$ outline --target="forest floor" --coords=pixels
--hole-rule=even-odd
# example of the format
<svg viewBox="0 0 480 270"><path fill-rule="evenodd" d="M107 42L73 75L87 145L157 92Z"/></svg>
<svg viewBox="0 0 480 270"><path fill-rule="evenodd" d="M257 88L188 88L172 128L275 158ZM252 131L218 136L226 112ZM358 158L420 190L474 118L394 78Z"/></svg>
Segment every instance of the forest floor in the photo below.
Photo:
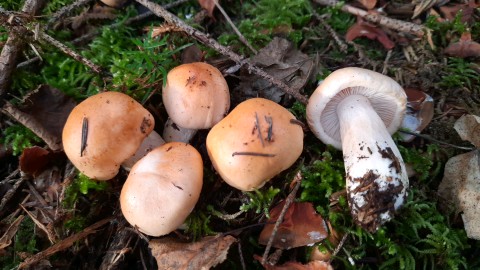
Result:
<svg viewBox="0 0 480 270"><path fill-rule="evenodd" d="M3 0L0 4L0 133L0 269L204 269L336 269L480 269L480 245L478 241L479 167L478 138L480 107L480 4L476 1L407 1L355 0L344 2L320 0L221 0L137 1L51 0L45 3L41 0ZM63 153L62 128L72 108L90 96L107 91L123 92L141 103L155 118L155 131L161 134L168 116L162 101L162 89L168 71L181 63L207 61L222 72L230 88L231 110L243 101L256 97L269 99L288 109L302 125L305 134L303 151L295 163L256 191L242 192L226 184L214 169L206 148L207 130L200 130L190 142L200 153L204 166L203 188L195 208L182 226L167 236L154 237L144 234L124 220L118 199L129 172L123 169L110 181L95 181L80 173ZM358 67L382 73L398 82L408 94L407 113L410 120L420 122L422 130L415 135L408 134L405 126L393 136L409 172L410 185L406 201L393 219L374 231L364 230L352 220L346 193L346 179L342 152L324 144L309 130L306 118L306 103L320 82L334 71L346 67ZM308 225L325 229L316 240L300 229ZM284 242L277 239L295 239L296 247ZM277 219L279 228L271 230Z"/></svg>

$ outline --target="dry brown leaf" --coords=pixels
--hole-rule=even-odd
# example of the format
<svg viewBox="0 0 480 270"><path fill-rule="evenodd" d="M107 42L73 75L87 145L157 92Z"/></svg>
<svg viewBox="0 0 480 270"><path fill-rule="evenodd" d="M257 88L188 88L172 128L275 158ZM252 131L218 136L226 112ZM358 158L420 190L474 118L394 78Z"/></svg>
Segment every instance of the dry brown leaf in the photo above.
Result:
<svg viewBox="0 0 480 270"><path fill-rule="evenodd" d="M462 13L461 22L464 23L474 23L475 21L474 12L476 8L480 7L480 3L476 3L476 1L475 0L471 0L467 3L463 4L458 4L451 6L442 6L439 8L443 16L446 20L453 21L457 15L461 10Z"/></svg>
<svg viewBox="0 0 480 270"><path fill-rule="evenodd" d="M200 269L209 269L222 262L226 259L229 247L237 240L233 237L228 235L225 236L220 235L207 237L197 242L189 243L180 242L173 238L164 238L151 240L149 246L152 251L152 254L157 261L158 269L165 270L189 269L193 270Z"/></svg>
<svg viewBox="0 0 480 270"><path fill-rule="evenodd" d="M359 2L368 10L373 9L377 3L377 0L356 0Z"/></svg>
<svg viewBox="0 0 480 270"><path fill-rule="evenodd" d="M444 199L447 205L453 205L457 213L462 213L462 217L467 235L470 238L480 240L480 206L479 202L480 194L480 151L478 149L467 153L455 156L449 159L445 166L444 176L439 186L438 192L441 198ZM472 115L466 115L458 119L454 126L455 130L458 132L462 139L470 141L477 147L480 145L480 117Z"/></svg>
<svg viewBox="0 0 480 270"><path fill-rule="evenodd" d="M316 213L312 203L308 202L293 202L286 212L284 219L277 231L271 246L282 249L286 249L314 244L324 239L328 236L327 226L326 223L322 217ZM261 233L259 237L259 243L263 245L267 244L275 226L274 224L279 217L285 203L285 200L272 209L270 212L270 218Z"/></svg>
<svg viewBox="0 0 480 270"><path fill-rule="evenodd" d="M458 57L462 58L471 57L479 57L480 55L480 44L474 41L472 41L471 37L471 33L466 32L464 33L463 33L459 41L451 44L444 50L444 53L450 56Z"/></svg>
<svg viewBox="0 0 480 270"><path fill-rule="evenodd" d="M24 149L19 159L19 167L22 172L28 175L36 176L44 170L50 161L49 156L51 152L41 147L35 146Z"/></svg>
<svg viewBox="0 0 480 270"><path fill-rule="evenodd" d="M312 261L306 264L303 264L299 262L295 262L291 261L289 262L284 263L286 264L278 265L271 265L267 263L262 266L267 270L333 270L333 268L329 262L321 261ZM261 262L261 257L257 255L254 255L254 258Z"/></svg>
<svg viewBox="0 0 480 270"><path fill-rule="evenodd" d="M440 196L444 200L447 205L453 205L457 213L462 213L462 217L465 229L468 237L473 239L480 240L480 206L478 198L480 198L480 150L475 150L470 152L452 157L447 162L445 166L444 176L439 186L438 192Z"/></svg>
<svg viewBox="0 0 480 270"><path fill-rule="evenodd" d="M284 82L292 88L297 91L303 88L310 78L315 72L313 70L316 66L312 58L296 49L294 45L286 39L275 37L270 43L259 51L259 53L251 58L252 63L260 67L275 78ZM231 93L234 104L253 97L262 97L278 103L281 102L283 96L285 95L283 91L276 87L271 85L268 81L257 76L252 75L249 71L245 71L240 77L240 83Z"/></svg>
<svg viewBox="0 0 480 270"><path fill-rule="evenodd" d="M433 117L434 113L434 102L433 98L424 92L416 89L410 88L406 88L405 91L407 95L407 110L401 126L401 128L417 133L420 133L431 121ZM401 137L403 141L407 142L412 141L415 137L414 135L403 133L401 133Z"/></svg>
<svg viewBox="0 0 480 270"><path fill-rule="evenodd" d="M24 216L22 215L21 215L15 219L16 220L12 222L7 229L0 239L0 250L1 250L7 247L12 243L12 239L15 235L18 229L20 224L23 220Z"/></svg>
<svg viewBox="0 0 480 270"><path fill-rule="evenodd" d="M454 128L460 136L462 140L470 141L475 147L480 148L480 117L473 115L464 115L456 121L454 125Z"/></svg>
<svg viewBox="0 0 480 270"><path fill-rule="evenodd" d="M332 248L331 250L325 241L324 241L313 248L310 255L310 260L313 261L329 261L331 258L334 251L333 249L337 247L342 237L339 232L338 232L332 227L330 222L326 222L328 223L329 233L327 239ZM325 247L325 252L320 251L319 247Z"/></svg>
<svg viewBox="0 0 480 270"><path fill-rule="evenodd" d="M219 3L219 0L198 0L199 3L201 7L207 11L209 16L212 18L213 18L213 14L215 7L215 1L218 1Z"/></svg>
<svg viewBox="0 0 480 270"><path fill-rule="evenodd" d="M14 106L7 102L2 109L12 116L11 117L31 130L38 136L45 141L49 148L55 151L62 149L62 133L63 127L70 112L76 104L74 100L67 96L59 90L46 85L42 85L27 95L19 107Z"/></svg>
<svg viewBox="0 0 480 270"><path fill-rule="evenodd" d="M348 41L352 41L357 38L362 37L366 37L372 40L377 40L383 45L385 49L390 50L394 48L395 44L387 35L382 29L370 23L366 22L358 16L356 23L349 28L344 38Z"/></svg>

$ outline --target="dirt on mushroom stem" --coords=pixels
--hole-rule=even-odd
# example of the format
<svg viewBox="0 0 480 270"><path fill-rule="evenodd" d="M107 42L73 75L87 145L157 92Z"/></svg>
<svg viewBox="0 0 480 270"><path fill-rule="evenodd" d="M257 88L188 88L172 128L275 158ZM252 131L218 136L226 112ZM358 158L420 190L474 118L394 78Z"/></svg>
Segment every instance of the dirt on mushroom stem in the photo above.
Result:
<svg viewBox="0 0 480 270"><path fill-rule="evenodd" d="M347 98L338 105L337 112L340 122L342 145L345 163L347 186L347 196L353 218L356 223L371 232L375 232L381 225L393 218L394 214L404 203L407 195L408 179L406 171L401 155L381 119L370 105L368 98L360 95L354 95Z"/></svg>

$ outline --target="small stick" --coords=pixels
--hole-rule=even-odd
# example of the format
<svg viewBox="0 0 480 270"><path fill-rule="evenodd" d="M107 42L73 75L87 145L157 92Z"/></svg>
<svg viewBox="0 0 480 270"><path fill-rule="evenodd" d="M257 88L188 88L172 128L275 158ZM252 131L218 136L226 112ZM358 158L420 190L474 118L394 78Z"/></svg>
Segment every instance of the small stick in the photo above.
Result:
<svg viewBox="0 0 480 270"><path fill-rule="evenodd" d="M3 209L8 201L12 198L16 191L24 181L25 180L22 176L19 180L18 178L17 180L13 186L3 195L3 197L0 202L0 214L3 210Z"/></svg>
<svg viewBox="0 0 480 270"><path fill-rule="evenodd" d="M238 246L238 251L239 255L242 268L242 270L246 270L246 265L244 259L241 245L241 241L238 241L237 248Z"/></svg>
<svg viewBox="0 0 480 270"><path fill-rule="evenodd" d="M346 53L348 48L348 46L338 35L335 31L317 12L313 10L313 14L314 16L322 25L327 31L330 35L335 41L341 52Z"/></svg>
<svg viewBox="0 0 480 270"><path fill-rule="evenodd" d="M274 157L277 155L273 154L264 153L252 152L234 152L233 154L232 152L232 157L238 155L247 155L252 156L269 157Z"/></svg>
<svg viewBox="0 0 480 270"><path fill-rule="evenodd" d="M341 8L342 11L364 18L367 21L378 24L397 31L409 33L414 35L418 37L422 37L428 32L428 28L421 25L416 24L400 20L394 19L374 13L370 13L366 11L347 4L343 4ZM340 2L336 0L314 0L316 3L327 6L336 6L340 4Z"/></svg>
<svg viewBox="0 0 480 270"><path fill-rule="evenodd" d="M89 3L95 1L93 0L78 0L74 2L67 6L62 7L62 8L53 14L51 16L46 25L45 29L49 29L53 23L65 17L71 13L74 10L80 7L88 5Z"/></svg>
<svg viewBox="0 0 480 270"><path fill-rule="evenodd" d="M272 141L273 131L273 121L272 117L269 117L265 116L265 119L266 121L269 125L268 129L267 136L266 140L270 142Z"/></svg>
<svg viewBox="0 0 480 270"><path fill-rule="evenodd" d="M294 200L297 192L299 190L302 178L301 172L299 171L298 171L293 180L297 183L291 192L287 197L285 200L285 203L283 208L278 218L272 231L272 233L267 244L266 248L262 257L261 264L265 265L266 261L274 239L279 228L281 223L282 223L286 213L291 204Z"/></svg>
<svg viewBox="0 0 480 270"><path fill-rule="evenodd" d="M83 155L83 153L87 145L88 129L88 118L86 117L83 118L82 129L81 144L80 157L84 156Z"/></svg>
<svg viewBox="0 0 480 270"><path fill-rule="evenodd" d="M455 145L445 142L438 140L429 136L413 132L406 130L398 130L399 132L404 133L411 135L412 135L428 140L441 144L452 147L458 149L470 151L475 150L475 147L466 147Z"/></svg>
<svg viewBox="0 0 480 270"><path fill-rule="evenodd" d="M264 141L261 133L261 129L258 116L257 112L255 112L255 126L257 130L258 134L258 136L262 145L262 147L266 146L264 145Z"/></svg>
<svg viewBox="0 0 480 270"><path fill-rule="evenodd" d="M292 96L300 102L306 105L307 101L307 98L287 85L282 81L275 78L260 68L251 63L249 60L237 54L230 49L222 45L215 40L211 38L206 34L190 26L161 6L148 0L136 0L136 1L152 11L156 15L165 19L169 23L177 26L185 32L205 45L228 57L239 65L245 65L249 71L267 80L272 84L278 87L286 93Z"/></svg>
<svg viewBox="0 0 480 270"><path fill-rule="evenodd" d="M239 38L241 42L245 45L255 54L259 53L258 52L246 39L242 34L231 20L227 13L225 11L219 3L218 0L214 0L215 4L215 5L220 11Z"/></svg>

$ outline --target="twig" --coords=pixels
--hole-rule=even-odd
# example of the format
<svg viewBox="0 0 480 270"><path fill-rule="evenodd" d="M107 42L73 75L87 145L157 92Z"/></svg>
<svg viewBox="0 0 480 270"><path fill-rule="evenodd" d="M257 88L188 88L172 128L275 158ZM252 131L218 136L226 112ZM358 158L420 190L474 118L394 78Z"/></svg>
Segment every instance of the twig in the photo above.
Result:
<svg viewBox="0 0 480 270"><path fill-rule="evenodd" d="M78 233L68 237L60 241L46 249L33 255L34 256L29 257L23 262L19 265L18 269L23 269L27 268L43 259L47 258L58 252L66 249L72 246L76 242L86 237L91 234L96 232L98 228L99 228L111 221L114 218L110 217L105 219L101 220L86 228L82 231Z"/></svg>
<svg viewBox="0 0 480 270"><path fill-rule="evenodd" d="M127 19L128 20L118 22L110 25L104 26L112 29L117 28L121 26L128 25L138 22L142 21L155 14L150 11L147 12L143 13L134 17ZM92 39L96 36L100 34L102 30L102 26L90 32L71 41L72 45L77 45L85 42ZM34 57L17 65L17 68L25 67L40 60L40 57ZM164 8L169 9L177 6L190 0L177 0L177 1L164 5Z"/></svg>
<svg viewBox="0 0 480 270"><path fill-rule="evenodd" d="M131 243L132 239L136 238L136 235L130 230L128 230L124 227L119 228L120 226L124 226L124 224L119 224L121 225L115 227L114 237L112 242L108 245L108 250L102 260L102 262L99 268L101 270L105 270L116 269L120 268L120 264L124 261L122 259L127 252L131 251Z"/></svg>
<svg viewBox="0 0 480 270"><path fill-rule="evenodd" d="M93 0L78 0L67 6L63 7L52 15L51 14L51 18L48 21L45 27L45 29L49 29L50 28L52 24L68 15L74 10L80 7L88 5L89 3L95 1Z"/></svg>
<svg viewBox="0 0 480 270"><path fill-rule="evenodd" d="M416 24L400 20L394 19L374 13L370 13L366 11L347 4L344 4L341 8L342 11L364 18L367 21L378 24L397 31L409 33L419 37L423 37L428 31L428 28L421 25ZM340 4L340 2L336 0L314 0L316 3L327 6L336 6Z"/></svg>
<svg viewBox="0 0 480 270"><path fill-rule="evenodd" d="M245 65L249 71L267 80L272 84L280 88L281 90L297 99L300 103L307 104L307 98L296 91L283 82L275 78L260 68L254 65L247 59L237 54L228 48L222 45L215 40L211 38L206 34L190 26L171 13L161 6L148 0L135 0L139 3L151 10L156 15L165 19L169 23L177 26L185 32L205 45L228 57L239 65Z"/></svg>
<svg viewBox="0 0 480 270"><path fill-rule="evenodd" d="M332 254L332 257L336 256L339 252L340 250L343 246L349 234L349 232L348 232L344 234L341 240L335 249Z"/></svg>
<svg viewBox="0 0 480 270"><path fill-rule="evenodd" d="M404 133L422 138L428 140L441 144L452 147L458 149L470 151L477 149L474 147L465 147L452 144L445 142L439 140L426 135L421 134L406 130L398 130L399 132Z"/></svg>
<svg viewBox="0 0 480 270"><path fill-rule="evenodd" d="M241 241L238 241L237 243L238 251L239 255L242 268L242 270L246 270L247 269L246 266L244 259L242 250Z"/></svg>
<svg viewBox="0 0 480 270"><path fill-rule="evenodd" d="M262 257L261 264L265 266L266 260L267 258L273 243L273 241L280 226L289 207L294 200L297 192L300 187L302 176L300 171L298 171L293 180L293 181L297 183L291 192L287 197L285 200L285 204L275 224L268 242L263 255Z"/></svg>
<svg viewBox="0 0 480 270"><path fill-rule="evenodd" d="M341 39L335 31L316 11L312 10L312 12L314 16L322 25L327 31L330 35L335 41L341 52L342 52L346 53L348 48L347 44Z"/></svg>
<svg viewBox="0 0 480 270"><path fill-rule="evenodd" d="M0 54L0 98L5 95L10 85L11 81L11 76L16 66L17 59L23 50L25 44L22 40L23 36L26 31L21 28L15 28L15 31L10 31L9 37L4 45ZM39 12L43 4L43 0L26 0L23 6L21 11L26 14L30 15L34 15Z"/></svg>
<svg viewBox="0 0 480 270"><path fill-rule="evenodd" d="M249 48L253 53L257 54L258 52L246 39L242 34L231 20L227 13L225 11L219 3L218 0L214 0L215 4L215 5L219 11L220 11L239 38L241 42Z"/></svg>
<svg viewBox="0 0 480 270"><path fill-rule="evenodd" d="M19 180L18 178L17 180L13 186L5 193L1 201L0 202L0 214L3 210L3 209L8 201L12 198L16 191L18 189L25 179L22 176Z"/></svg>

